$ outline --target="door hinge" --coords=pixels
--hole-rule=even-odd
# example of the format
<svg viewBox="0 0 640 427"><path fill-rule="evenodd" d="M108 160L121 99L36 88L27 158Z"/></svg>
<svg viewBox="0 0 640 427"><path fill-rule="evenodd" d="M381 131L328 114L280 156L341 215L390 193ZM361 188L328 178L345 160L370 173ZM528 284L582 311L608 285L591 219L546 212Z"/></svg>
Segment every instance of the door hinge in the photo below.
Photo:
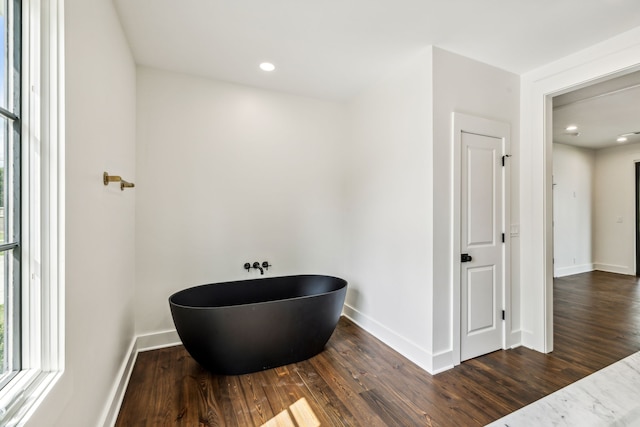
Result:
<svg viewBox="0 0 640 427"><path fill-rule="evenodd" d="M505 320L506 318L506 314L505 310L502 310L502 320Z"/></svg>
<svg viewBox="0 0 640 427"><path fill-rule="evenodd" d="M505 243L505 233L502 233L502 243Z"/></svg>
<svg viewBox="0 0 640 427"><path fill-rule="evenodd" d="M504 168L505 164L505 159L509 157L511 157L511 155L503 155L502 158L502 165Z"/></svg>

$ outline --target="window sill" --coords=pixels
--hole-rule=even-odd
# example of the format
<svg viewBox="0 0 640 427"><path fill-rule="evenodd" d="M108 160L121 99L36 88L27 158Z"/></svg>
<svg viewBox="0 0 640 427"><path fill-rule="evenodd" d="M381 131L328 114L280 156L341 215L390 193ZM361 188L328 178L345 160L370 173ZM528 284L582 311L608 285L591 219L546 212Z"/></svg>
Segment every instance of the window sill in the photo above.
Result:
<svg viewBox="0 0 640 427"><path fill-rule="evenodd" d="M0 425L7 427L22 425L57 382L61 376L62 371L46 372L38 370L23 370L16 375L12 380L0 393Z"/></svg>

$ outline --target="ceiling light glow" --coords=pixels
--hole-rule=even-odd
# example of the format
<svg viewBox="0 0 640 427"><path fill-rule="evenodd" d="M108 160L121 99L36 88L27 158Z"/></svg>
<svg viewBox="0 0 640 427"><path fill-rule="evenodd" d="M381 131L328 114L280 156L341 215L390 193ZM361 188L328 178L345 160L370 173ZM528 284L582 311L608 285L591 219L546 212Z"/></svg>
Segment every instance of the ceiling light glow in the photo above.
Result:
<svg viewBox="0 0 640 427"><path fill-rule="evenodd" d="M574 131L578 129L579 128L575 125L570 125L566 127L566 130L569 131Z"/></svg>
<svg viewBox="0 0 640 427"><path fill-rule="evenodd" d="M264 62L259 65L259 66L263 71L270 72L275 70L275 68L274 64L268 62Z"/></svg>
<svg viewBox="0 0 640 427"><path fill-rule="evenodd" d="M622 136L620 137L618 137L616 141L620 143L628 141L627 140L627 138Z"/></svg>

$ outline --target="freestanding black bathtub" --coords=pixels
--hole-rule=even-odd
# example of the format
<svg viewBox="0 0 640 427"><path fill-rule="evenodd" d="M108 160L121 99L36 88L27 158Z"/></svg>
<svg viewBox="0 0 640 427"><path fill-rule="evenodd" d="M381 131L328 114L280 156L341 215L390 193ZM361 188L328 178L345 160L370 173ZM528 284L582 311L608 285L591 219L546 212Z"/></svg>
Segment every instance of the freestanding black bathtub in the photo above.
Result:
<svg viewBox="0 0 640 427"><path fill-rule="evenodd" d="M178 333L186 349L197 362L212 372L221 374L234 375L258 371L304 360L321 352L335 329L343 307L347 286L347 281L335 277L315 275L299 275L210 284L189 288L173 294L169 299L172 316Z"/></svg>

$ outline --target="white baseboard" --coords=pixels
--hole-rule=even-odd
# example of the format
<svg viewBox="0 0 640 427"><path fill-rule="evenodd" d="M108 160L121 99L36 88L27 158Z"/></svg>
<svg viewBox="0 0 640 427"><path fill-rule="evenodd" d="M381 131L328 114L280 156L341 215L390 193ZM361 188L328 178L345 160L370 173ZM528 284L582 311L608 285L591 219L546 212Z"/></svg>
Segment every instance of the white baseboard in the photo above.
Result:
<svg viewBox="0 0 640 427"><path fill-rule="evenodd" d="M634 272L632 267L626 266L615 265L600 263L594 263L594 270L620 274L627 275L635 275L635 270Z"/></svg>
<svg viewBox="0 0 640 427"><path fill-rule="evenodd" d="M432 371L429 372L434 375L448 370L454 368L453 359L453 350L448 350L443 352L432 355Z"/></svg>
<svg viewBox="0 0 640 427"><path fill-rule="evenodd" d="M137 336L136 341L137 352L146 351L178 345L182 344L182 343L175 329L165 331Z"/></svg>
<svg viewBox="0 0 640 427"><path fill-rule="evenodd" d="M102 415L101 420L102 421L97 424L106 427L111 427L115 425L119 411L137 356L136 345L136 337L133 338L128 351L119 370L114 384L108 398L107 403Z"/></svg>
<svg viewBox="0 0 640 427"><path fill-rule="evenodd" d="M522 345L522 330L514 330L516 331L507 332L507 339L506 344L507 348L512 349L519 347Z"/></svg>
<svg viewBox="0 0 640 427"><path fill-rule="evenodd" d="M445 356L448 352L442 354L435 357L429 352L375 320L345 303L343 310L343 314L359 326L393 349L407 358L431 374L434 374L453 367L451 355ZM437 366L434 362L438 362Z"/></svg>
<svg viewBox="0 0 640 427"><path fill-rule="evenodd" d="M564 267L559 267L555 269L554 273L554 277L562 277L589 272L594 271L594 264L588 263L589 264L575 265Z"/></svg>
<svg viewBox="0 0 640 427"><path fill-rule="evenodd" d="M532 349L534 349L534 342L535 338L533 332L524 330L521 330L522 345L527 348Z"/></svg>
<svg viewBox="0 0 640 427"><path fill-rule="evenodd" d="M156 333L141 335L134 337L127 353L123 361L115 382L108 399L99 424L104 427L112 427L115 425L134 366L139 352L168 347L181 344L181 342L175 329Z"/></svg>

